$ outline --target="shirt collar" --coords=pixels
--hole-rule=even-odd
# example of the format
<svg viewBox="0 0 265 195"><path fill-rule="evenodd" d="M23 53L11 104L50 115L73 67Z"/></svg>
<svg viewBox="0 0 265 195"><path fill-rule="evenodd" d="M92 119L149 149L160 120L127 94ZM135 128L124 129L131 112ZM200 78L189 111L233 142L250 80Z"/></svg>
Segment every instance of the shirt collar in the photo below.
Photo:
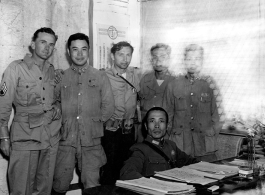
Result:
<svg viewBox="0 0 265 195"><path fill-rule="evenodd" d="M33 65L39 66L32 57L32 55L30 54L26 54L23 60L25 62L29 69L30 69L34 66ZM44 71L45 67L49 67L51 64L46 60L44 65L43 69Z"/></svg>
<svg viewBox="0 0 265 195"><path fill-rule="evenodd" d="M71 69L76 72L80 74L85 73L89 66L87 62L86 64L80 67L76 66L73 64L71 65Z"/></svg>

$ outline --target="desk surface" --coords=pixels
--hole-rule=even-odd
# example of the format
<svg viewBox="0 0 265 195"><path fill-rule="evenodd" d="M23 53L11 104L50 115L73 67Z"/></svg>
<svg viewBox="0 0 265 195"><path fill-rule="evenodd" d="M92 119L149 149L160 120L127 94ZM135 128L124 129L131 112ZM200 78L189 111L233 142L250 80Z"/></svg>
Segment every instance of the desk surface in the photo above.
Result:
<svg viewBox="0 0 265 195"><path fill-rule="evenodd" d="M243 183L244 180L240 181L240 179L231 178L222 182L221 181L221 186L219 192L214 194L227 195L258 195L265 194L265 176L261 176L263 177L254 178L251 183L250 181L247 186L246 183ZM119 187L113 186L108 186L106 185L84 190L83 195L139 195L139 194ZM207 192L206 188L195 188L197 189L195 193L192 193L192 195L198 195L196 194L203 195L209 195L213 193ZM231 186L236 183L240 184L237 186ZM239 190L238 188L241 184L241 188Z"/></svg>

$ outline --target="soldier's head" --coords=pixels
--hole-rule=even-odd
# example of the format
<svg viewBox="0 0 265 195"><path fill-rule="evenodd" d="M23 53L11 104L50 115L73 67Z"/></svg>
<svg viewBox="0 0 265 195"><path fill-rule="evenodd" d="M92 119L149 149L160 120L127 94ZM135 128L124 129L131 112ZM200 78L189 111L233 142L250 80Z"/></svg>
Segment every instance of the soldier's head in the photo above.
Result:
<svg viewBox="0 0 265 195"><path fill-rule="evenodd" d="M69 38L67 43L68 49L68 53L74 65L78 66L82 66L86 64L88 59L89 59L89 40L88 36L82 33L75 33L77 34L72 34Z"/></svg>
<svg viewBox="0 0 265 195"><path fill-rule="evenodd" d="M123 42L118 42L118 43L113 45L111 49L111 58L113 61L114 67L118 70L125 72L129 65L131 61L132 57L132 56L134 49L128 42L122 41Z"/></svg>
<svg viewBox="0 0 265 195"><path fill-rule="evenodd" d="M147 131L148 135L149 135L154 139L155 139L159 140L165 136L167 130L168 124L168 115L167 113L163 108L159 107L152 107L152 108L148 110L145 117L143 121L145 128Z"/></svg>
<svg viewBox="0 0 265 195"><path fill-rule="evenodd" d="M55 46L56 40L57 42L58 37L55 33L51 28L41 27L43 28L38 29L33 35L31 43L31 48L33 52L33 58L38 61L46 60L51 56Z"/></svg>
<svg viewBox="0 0 265 195"><path fill-rule="evenodd" d="M200 72L203 64L203 57L204 51L203 47L200 46L195 44L190 44L185 48L184 55L184 61L185 67L187 71L188 72L192 74Z"/></svg>
<svg viewBox="0 0 265 195"><path fill-rule="evenodd" d="M165 72L168 70L170 57L171 52L171 48L169 45L162 43L157 43L156 45L152 46L150 50L151 56L151 63L153 67L154 70L158 72Z"/></svg>

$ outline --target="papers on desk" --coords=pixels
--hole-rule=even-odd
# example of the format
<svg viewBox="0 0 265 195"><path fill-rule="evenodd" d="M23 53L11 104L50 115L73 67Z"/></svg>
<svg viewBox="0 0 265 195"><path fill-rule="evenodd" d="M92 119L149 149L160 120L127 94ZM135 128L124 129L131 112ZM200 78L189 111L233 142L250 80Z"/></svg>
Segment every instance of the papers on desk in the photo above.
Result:
<svg viewBox="0 0 265 195"><path fill-rule="evenodd" d="M205 175L209 175L206 173L206 174L202 172L195 170L183 167L181 168L176 168L164 171L158 172L156 172L155 176L173 180L183 182L195 184L207 185L208 184L213 183L217 181L217 179L214 179L205 177Z"/></svg>
<svg viewBox="0 0 265 195"><path fill-rule="evenodd" d="M158 172L156 172L155 176L161 177L178 181L189 183L205 185L216 182L218 180L224 179L224 178L236 175L238 174L239 169L236 167L224 165L220 165L206 162L200 162L195 164L194 164L180 168L176 168L164 171Z"/></svg>
<svg viewBox="0 0 265 195"><path fill-rule="evenodd" d="M237 167L220 164L216 164L207 162L198 162L200 163L192 164L184 167L191 169L197 170L209 174L205 175L207 177L220 180L225 178L228 177L237 175L239 170Z"/></svg>
<svg viewBox="0 0 265 195"><path fill-rule="evenodd" d="M131 190L138 193L148 195L148 194L157 195L166 195L164 194L170 195L174 195L188 193L193 192L196 190L193 186L182 183L171 182L158 180L159 179L149 178L151 179L146 178L142 178L133 180L127 180L123 181L121 180L117 180L116 185L117 186Z"/></svg>

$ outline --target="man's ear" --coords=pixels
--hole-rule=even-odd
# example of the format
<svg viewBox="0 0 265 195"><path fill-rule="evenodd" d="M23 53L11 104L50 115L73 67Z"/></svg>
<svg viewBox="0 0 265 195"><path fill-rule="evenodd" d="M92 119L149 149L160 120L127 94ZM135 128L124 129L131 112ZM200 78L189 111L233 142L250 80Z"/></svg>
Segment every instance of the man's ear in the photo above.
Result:
<svg viewBox="0 0 265 195"><path fill-rule="evenodd" d="M70 51L71 50L67 49L67 52L70 57Z"/></svg>
<svg viewBox="0 0 265 195"><path fill-rule="evenodd" d="M31 46L32 50L35 50L35 42L33 41L31 41Z"/></svg>
<svg viewBox="0 0 265 195"><path fill-rule="evenodd" d="M111 58L114 62L114 56L112 52L111 54Z"/></svg>
<svg viewBox="0 0 265 195"><path fill-rule="evenodd" d="M144 124L146 130L147 130L147 126L148 125Z"/></svg>

